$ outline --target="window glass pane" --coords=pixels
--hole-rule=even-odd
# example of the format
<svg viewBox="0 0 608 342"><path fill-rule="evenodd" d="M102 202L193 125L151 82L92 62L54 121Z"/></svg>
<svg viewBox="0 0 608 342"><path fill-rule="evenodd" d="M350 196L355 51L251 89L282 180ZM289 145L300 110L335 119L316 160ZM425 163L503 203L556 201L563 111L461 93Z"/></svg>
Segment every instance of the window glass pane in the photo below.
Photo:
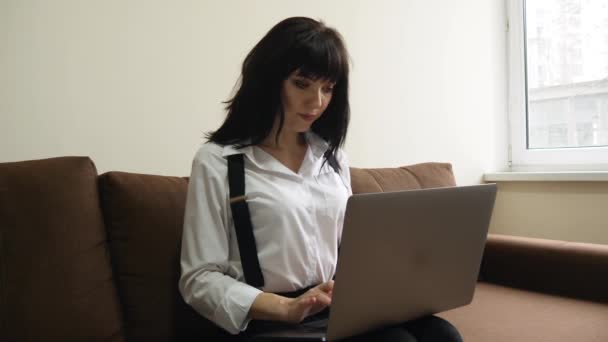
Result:
<svg viewBox="0 0 608 342"><path fill-rule="evenodd" d="M603 146L608 146L608 0L525 0L526 64L528 114L528 149Z"/></svg>

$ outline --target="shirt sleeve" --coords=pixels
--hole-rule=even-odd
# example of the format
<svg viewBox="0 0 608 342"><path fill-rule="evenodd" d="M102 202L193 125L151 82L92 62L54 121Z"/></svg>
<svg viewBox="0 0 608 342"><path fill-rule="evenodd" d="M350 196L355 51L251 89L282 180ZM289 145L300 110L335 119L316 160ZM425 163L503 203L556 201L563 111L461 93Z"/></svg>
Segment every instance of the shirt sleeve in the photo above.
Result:
<svg viewBox="0 0 608 342"><path fill-rule="evenodd" d="M227 173L226 161L222 156L205 153L205 145L194 159L189 183L185 208L181 255L181 276L179 282L179 289L186 303L190 305L200 314L232 334L236 334L246 329L249 322L248 313L254 300L262 291L236 279L235 275L229 275L229 244L230 228L227 223Z"/></svg>

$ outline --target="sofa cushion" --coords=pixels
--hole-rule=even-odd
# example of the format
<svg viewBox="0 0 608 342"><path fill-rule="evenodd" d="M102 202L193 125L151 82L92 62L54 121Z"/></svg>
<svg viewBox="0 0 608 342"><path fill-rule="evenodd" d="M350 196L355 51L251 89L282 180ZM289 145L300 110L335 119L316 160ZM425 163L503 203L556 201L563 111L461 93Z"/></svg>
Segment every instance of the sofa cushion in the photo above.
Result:
<svg viewBox="0 0 608 342"><path fill-rule="evenodd" d="M175 340L176 332L181 330L178 325L185 324L195 316L189 306L183 302L177 287L180 271L179 264L183 217L187 188L187 179L175 177L136 174L121 172L109 172L100 176L99 181L104 216L109 237L112 260L118 281L118 287L125 317L127 338L131 340L141 341L150 340Z"/></svg>
<svg viewBox="0 0 608 342"><path fill-rule="evenodd" d="M404 166L397 168L370 168L364 169L351 167L351 181L353 193L383 192L437 187L456 186L451 164L447 163L422 163L409 166Z"/></svg>
<svg viewBox="0 0 608 342"><path fill-rule="evenodd" d="M562 297L486 283L478 283L476 289L473 301L470 305L444 312L438 315L449 321L457 327L465 342L510 342L514 341L537 342L570 341L601 342L608 341L608 304L593 302Z"/></svg>
<svg viewBox="0 0 608 342"><path fill-rule="evenodd" d="M106 237L98 198L96 170L91 160L85 157L65 157L59 158L0 164L0 323L1 339L7 341L37 340L62 341L80 341L123 340L121 311L111 269Z"/></svg>

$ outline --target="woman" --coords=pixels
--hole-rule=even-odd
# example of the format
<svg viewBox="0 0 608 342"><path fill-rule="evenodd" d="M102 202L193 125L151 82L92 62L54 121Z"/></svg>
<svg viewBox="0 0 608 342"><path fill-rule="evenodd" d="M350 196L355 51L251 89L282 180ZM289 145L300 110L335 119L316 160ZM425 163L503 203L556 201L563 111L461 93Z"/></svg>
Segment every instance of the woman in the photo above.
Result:
<svg viewBox="0 0 608 342"><path fill-rule="evenodd" d="M231 334L246 338L249 331L264 329L264 322L297 323L325 313L330 305L346 200L352 193L347 159L341 148L346 136L349 118L348 83L349 68L347 52L339 33L312 19L297 17L284 20L272 28L247 56L243 64L240 86L227 106L228 115L221 127L208 135L208 142L201 147L194 158L187 199L182 244L180 290L186 302L203 316ZM426 331L460 339L456 330L446 322L432 316L419 322L410 322L408 327L391 328L356 337L352 340L387 338L414 341ZM246 189L237 190L240 178Z"/></svg>

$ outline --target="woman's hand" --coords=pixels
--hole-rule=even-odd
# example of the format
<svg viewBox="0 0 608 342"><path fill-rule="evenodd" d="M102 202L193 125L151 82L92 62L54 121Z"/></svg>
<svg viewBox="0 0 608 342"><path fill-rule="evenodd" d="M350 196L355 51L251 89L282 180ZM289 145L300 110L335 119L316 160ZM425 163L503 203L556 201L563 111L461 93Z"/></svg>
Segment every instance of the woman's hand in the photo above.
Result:
<svg viewBox="0 0 608 342"><path fill-rule="evenodd" d="M248 316L253 319L281 321L293 323L298 323L308 316L313 315L321 311L330 305L334 284L334 280L320 284L296 298L290 298L284 297L271 293L262 293L256 297L251 307Z"/></svg>
<svg viewBox="0 0 608 342"><path fill-rule="evenodd" d="M286 321L292 323L299 323L307 317L315 314L330 306L333 291L334 281L332 280L321 284L309 290L300 296L287 302L287 314Z"/></svg>

